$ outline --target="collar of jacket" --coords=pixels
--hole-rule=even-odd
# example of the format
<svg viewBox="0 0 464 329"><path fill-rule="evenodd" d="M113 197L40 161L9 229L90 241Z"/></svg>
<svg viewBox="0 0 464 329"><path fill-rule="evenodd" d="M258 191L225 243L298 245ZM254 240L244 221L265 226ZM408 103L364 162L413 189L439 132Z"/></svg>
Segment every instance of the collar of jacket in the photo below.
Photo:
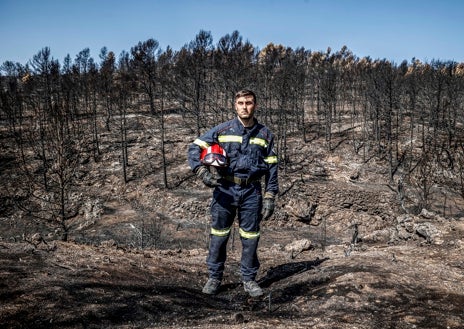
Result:
<svg viewBox="0 0 464 329"><path fill-rule="evenodd" d="M243 131L244 133L245 129L248 129L248 131L253 131L258 125L258 120L255 118L253 118L254 123L253 126L247 127L246 128L237 116L234 120L236 125L242 133Z"/></svg>

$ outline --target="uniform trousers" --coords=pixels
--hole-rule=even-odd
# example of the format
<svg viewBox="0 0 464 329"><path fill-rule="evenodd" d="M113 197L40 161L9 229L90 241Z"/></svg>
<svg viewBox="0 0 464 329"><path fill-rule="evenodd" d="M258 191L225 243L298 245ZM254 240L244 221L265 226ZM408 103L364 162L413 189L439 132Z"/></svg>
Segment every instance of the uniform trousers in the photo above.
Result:
<svg viewBox="0 0 464 329"><path fill-rule="evenodd" d="M239 231L242 247L242 251L240 269L243 281L254 281L260 266L257 254L258 245L260 234L259 226L262 219L262 189L260 181L256 181L244 186L225 181L221 186L215 188L211 205L211 214L212 218L209 251L207 259L207 264L210 278L222 280L225 262L227 257L227 244L235 218L237 215L239 226Z"/></svg>

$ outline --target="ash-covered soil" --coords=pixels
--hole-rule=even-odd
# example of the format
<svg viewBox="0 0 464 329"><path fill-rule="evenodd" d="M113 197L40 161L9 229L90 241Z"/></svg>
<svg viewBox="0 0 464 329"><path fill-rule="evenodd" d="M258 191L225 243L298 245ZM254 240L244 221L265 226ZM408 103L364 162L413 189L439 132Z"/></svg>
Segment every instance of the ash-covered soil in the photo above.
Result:
<svg viewBox="0 0 464 329"><path fill-rule="evenodd" d="M463 250L464 222L442 220L436 240L429 242L419 235L401 243L363 242L360 231L359 241L321 245L321 225L304 228L277 227L271 220L263 225L262 245L259 250L262 264L258 280L266 292L262 298L252 299L245 294L240 283L239 269L240 243L236 240L230 240L225 280L221 292L215 296L202 295L201 290L207 276L205 264L206 248L186 249L142 249L121 247L111 241L105 241L98 246L79 244L72 242L0 243L0 293L2 302L0 321L4 328L272 328L464 328L464 269ZM420 217L413 217L413 226L427 219Z"/></svg>

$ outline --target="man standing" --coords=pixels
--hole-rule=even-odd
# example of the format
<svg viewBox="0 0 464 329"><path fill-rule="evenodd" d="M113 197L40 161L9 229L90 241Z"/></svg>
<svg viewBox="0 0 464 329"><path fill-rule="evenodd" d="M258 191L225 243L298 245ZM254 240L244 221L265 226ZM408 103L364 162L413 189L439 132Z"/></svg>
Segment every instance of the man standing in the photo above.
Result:
<svg viewBox="0 0 464 329"><path fill-rule="evenodd" d="M240 267L244 289L252 297L260 296L264 293L255 280L260 265L257 255L257 250L260 234L260 221L268 219L274 213L275 199L278 192L278 172L277 155L274 150L274 136L268 128L258 122L254 115L256 107L256 96L251 90L241 90L235 94L235 109L238 116L234 119L223 123L211 129L197 139L189 146L188 155L189 164L193 172L209 187L214 187L211 209L212 220L211 227L211 237L207 262L209 278L203 289L204 294L216 294L221 284L226 258L226 248L232 226L236 215L239 223L239 230L242 246L241 266ZM202 160L202 156L210 150L212 145L217 145L224 150L227 157L227 163L220 161L221 165L216 169L218 174L212 173ZM264 176L264 196L262 191L261 180ZM213 157L221 160L220 154Z"/></svg>

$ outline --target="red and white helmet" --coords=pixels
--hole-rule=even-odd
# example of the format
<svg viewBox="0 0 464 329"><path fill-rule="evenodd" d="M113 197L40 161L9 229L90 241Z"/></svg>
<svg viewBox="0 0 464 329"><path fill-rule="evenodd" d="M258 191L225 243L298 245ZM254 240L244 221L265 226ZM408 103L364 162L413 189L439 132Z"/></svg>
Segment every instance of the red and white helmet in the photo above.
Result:
<svg viewBox="0 0 464 329"><path fill-rule="evenodd" d="M213 144L207 148L202 150L200 157L201 162L205 165L209 166L220 167L227 167L228 165L228 160L227 155L224 149L218 144Z"/></svg>

